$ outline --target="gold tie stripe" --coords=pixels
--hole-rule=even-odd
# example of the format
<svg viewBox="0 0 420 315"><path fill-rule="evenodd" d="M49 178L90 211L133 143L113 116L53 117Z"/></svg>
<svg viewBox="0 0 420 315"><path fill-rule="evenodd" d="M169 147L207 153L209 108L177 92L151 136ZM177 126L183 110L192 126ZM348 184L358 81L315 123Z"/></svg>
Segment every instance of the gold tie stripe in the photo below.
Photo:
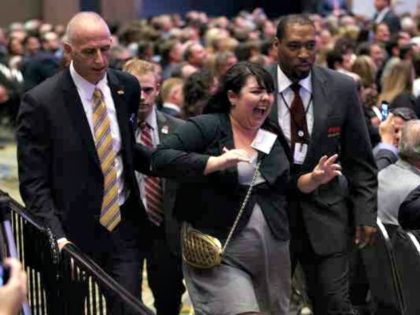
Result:
<svg viewBox="0 0 420 315"><path fill-rule="evenodd" d="M112 231L118 224L121 220L121 216L118 201L118 196L117 173L115 166L115 162L116 154L113 147L113 141L111 131L110 120L107 111L102 92L98 89L95 89L93 95L93 120L95 144L101 168L104 178L104 192L100 215L100 222L107 230Z"/></svg>

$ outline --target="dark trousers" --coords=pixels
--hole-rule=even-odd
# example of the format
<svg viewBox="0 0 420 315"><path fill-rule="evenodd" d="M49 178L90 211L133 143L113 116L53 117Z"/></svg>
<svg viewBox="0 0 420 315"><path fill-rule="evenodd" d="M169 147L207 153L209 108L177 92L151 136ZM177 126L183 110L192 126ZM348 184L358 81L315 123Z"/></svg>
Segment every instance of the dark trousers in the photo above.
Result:
<svg viewBox="0 0 420 315"><path fill-rule="evenodd" d="M145 257L148 277L148 282L154 297L154 305L156 309L157 315L178 315L181 308L181 302L182 296L185 291L185 287L183 283L182 260L180 256L172 252L168 246L164 226L155 226L150 223L150 229L151 245L147 252Z"/></svg>
<svg viewBox="0 0 420 315"><path fill-rule="evenodd" d="M105 252L95 253L90 253L93 259L109 274L130 293L136 298L141 299L141 285L142 259L147 251L150 242L147 234L146 223L145 219L133 220L124 215L128 210L131 214L134 210L138 211L140 209L129 209L136 204L130 198L120 209L122 216L122 220L115 229L109 235L110 249ZM135 314L131 309L111 293L104 290L107 302L108 311L112 314Z"/></svg>
<svg viewBox="0 0 420 315"><path fill-rule="evenodd" d="M328 255L318 255L313 249L308 236L304 225L304 221L300 218L299 222L294 222L294 229L292 229L291 254L292 268L293 272L297 263L300 263L305 275L307 292L312 304L313 310L315 315L343 315L358 314L353 308L349 296L349 253L345 252L341 252ZM334 241L333 239L328 241Z"/></svg>

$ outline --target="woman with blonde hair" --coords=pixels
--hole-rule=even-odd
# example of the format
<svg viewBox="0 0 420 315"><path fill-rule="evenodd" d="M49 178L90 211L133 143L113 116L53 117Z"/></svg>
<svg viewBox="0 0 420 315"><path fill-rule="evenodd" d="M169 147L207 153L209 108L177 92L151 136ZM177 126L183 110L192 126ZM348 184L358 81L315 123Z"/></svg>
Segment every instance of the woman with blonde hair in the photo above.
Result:
<svg viewBox="0 0 420 315"><path fill-rule="evenodd" d="M380 140L379 131L378 129L381 119L379 108L376 106L378 98L378 93L375 81L377 69L371 57L365 55L356 57L351 69L352 72L357 74L360 78L360 93L361 102L363 105L363 109L367 124L372 145L377 144Z"/></svg>
<svg viewBox="0 0 420 315"><path fill-rule="evenodd" d="M366 88L369 87L373 86L375 83L375 78L377 69L373 61L369 56L365 55L361 55L356 58L352 66L352 72L358 74L361 79L362 86Z"/></svg>
<svg viewBox="0 0 420 315"><path fill-rule="evenodd" d="M414 78L414 69L412 63L409 61L400 61L392 67L388 75L385 77L381 94L379 95L378 104L379 105L385 102L389 104L389 108L408 107L415 111L417 115L420 113L419 109L417 107L414 96L412 93L412 86Z"/></svg>

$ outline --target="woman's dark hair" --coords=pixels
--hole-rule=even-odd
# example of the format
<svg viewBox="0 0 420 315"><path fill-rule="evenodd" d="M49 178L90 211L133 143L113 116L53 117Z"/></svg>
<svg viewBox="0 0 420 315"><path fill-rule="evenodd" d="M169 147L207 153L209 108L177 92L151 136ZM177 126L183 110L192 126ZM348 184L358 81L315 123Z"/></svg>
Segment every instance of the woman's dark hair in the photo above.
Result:
<svg viewBox="0 0 420 315"><path fill-rule="evenodd" d="M203 113L229 113L231 106L228 96L228 91L231 91L238 95L249 77L255 77L256 80L260 87L264 88L270 93L274 91L274 82L269 72L262 67L261 65L244 61L245 62L240 62L231 67L222 78L217 92L211 97L206 107L204 108Z"/></svg>

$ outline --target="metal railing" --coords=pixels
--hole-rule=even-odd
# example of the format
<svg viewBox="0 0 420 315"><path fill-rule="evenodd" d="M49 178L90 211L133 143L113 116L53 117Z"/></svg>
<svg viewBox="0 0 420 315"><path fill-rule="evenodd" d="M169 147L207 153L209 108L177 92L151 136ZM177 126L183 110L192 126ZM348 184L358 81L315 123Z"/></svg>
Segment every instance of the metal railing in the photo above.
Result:
<svg viewBox="0 0 420 315"><path fill-rule="evenodd" d="M6 214L10 219L15 240L18 257L25 267L28 278L28 300L30 308L33 314L48 314L52 315L79 314L108 314L104 292L107 296L112 295L113 299L130 311L130 314L153 315L154 313L143 304L140 299L133 296L101 268L89 257L83 253L74 244L68 244L59 252L55 238L51 231L43 226L16 201L11 198L4 192L0 190L0 207L6 210Z"/></svg>
<svg viewBox="0 0 420 315"><path fill-rule="evenodd" d="M390 237L384 225L378 217L377 222L378 232L377 239L374 245L366 248L363 251L367 275L369 282L371 293L377 309L375 314L391 314L406 315L406 305L402 289L401 278L397 268L395 254Z"/></svg>

